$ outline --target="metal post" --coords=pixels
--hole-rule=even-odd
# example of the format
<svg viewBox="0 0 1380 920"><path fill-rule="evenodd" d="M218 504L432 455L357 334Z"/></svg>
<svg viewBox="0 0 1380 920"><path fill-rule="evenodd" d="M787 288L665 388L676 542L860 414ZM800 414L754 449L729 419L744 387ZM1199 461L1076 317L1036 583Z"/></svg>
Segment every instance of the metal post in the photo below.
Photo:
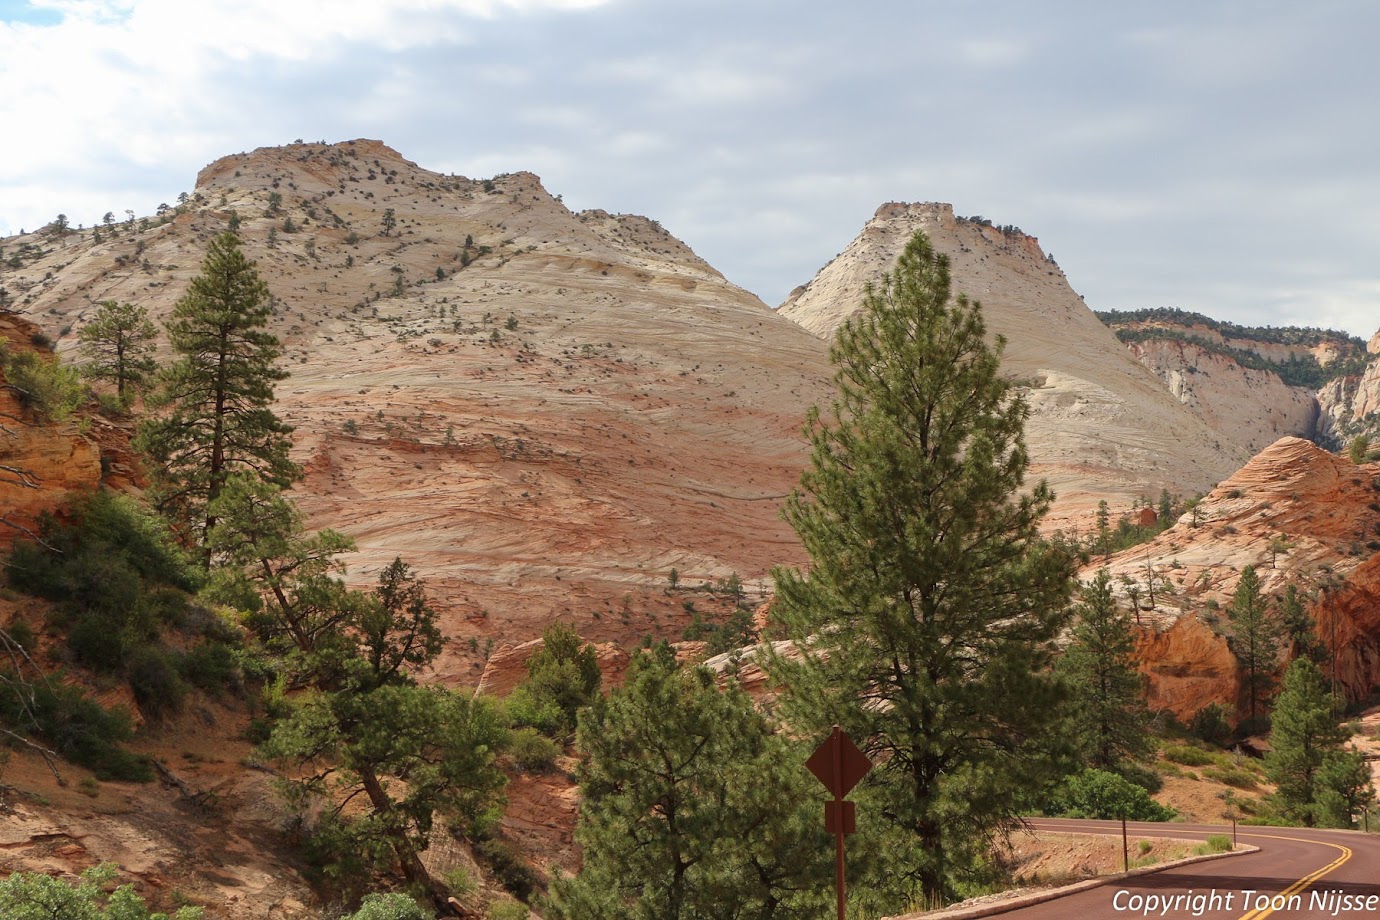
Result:
<svg viewBox="0 0 1380 920"><path fill-rule="evenodd" d="M837 810L836 843L836 872L837 920L845 920L846 885L845 868L845 828L843 796L836 790L835 801ZM835 724L833 732L837 739L834 748L834 776L842 778L842 748L840 727Z"/></svg>
<svg viewBox="0 0 1380 920"><path fill-rule="evenodd" d="M1232 828L1233 832L1232 836L1233 842L1233 850L1238 849L1237 832L1237 819L1234 813L1232 819Z"/></svg>
<svg viewBox="0 0 1380 920"><path fill-rule="evenodd" d="M1129 873L1129 847L1127 833L1127 827L1126 820L1124 817L1121 819L1123 842L1124 871Z"/></svg>

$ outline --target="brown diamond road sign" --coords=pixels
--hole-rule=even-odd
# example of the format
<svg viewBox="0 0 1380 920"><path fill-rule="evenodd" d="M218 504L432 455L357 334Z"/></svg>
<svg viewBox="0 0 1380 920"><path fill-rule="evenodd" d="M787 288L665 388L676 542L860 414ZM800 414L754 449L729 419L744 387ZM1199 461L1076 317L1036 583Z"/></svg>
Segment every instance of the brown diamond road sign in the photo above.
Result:
<svg viewBox="0 0 1380 920"><path fill-rule="evenodd" d="M848 794L871 768L871 762L836 725L832 733L816 750L806 762L807 767L837 799L841 799Z"/></svg>

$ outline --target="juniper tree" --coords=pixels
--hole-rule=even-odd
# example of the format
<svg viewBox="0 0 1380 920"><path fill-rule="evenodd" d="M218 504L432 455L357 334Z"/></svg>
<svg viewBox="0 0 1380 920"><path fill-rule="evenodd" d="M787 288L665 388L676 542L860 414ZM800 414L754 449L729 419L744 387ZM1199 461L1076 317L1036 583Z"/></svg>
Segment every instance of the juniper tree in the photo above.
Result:
<svg viewBox="0 0 1380 920"><path fill-rule="evenodd" d="M1107 569L1100 569L1092 582L1081 589L1081 603L1075 607L1071 641L1058 662L1058 671L1070 686L1069 730L1089 766L1112 771L1146 755L1149 750L1147 730L1149 715L1144 699L1144 679L1138 670L1130 618L1116 606Z"/></svg>
<svg viewBox="0 0 1380 920"><path fill-rule="evenodd" d="M159 413L142 425L135 444L151 459L154 501L202 547L216 520L208 510L232 472L245 469L267 481L286 488L300 473L288 456L291 429L273 413L274 384L288 375L275 364L281 353L277 338L264 328L273 312L269 292L233 233L221 233L212 241L200 273L174 307L167 329L177 361L165 369L149 402Z"/></svg>
<svg viewBox="0 0 1380 920"><path fill-rule="evenodd" d="M421 860L439 815L459 834L488 825L505 779L495 760L508 737L497 710L487 699L471 700L444 689L417 687L411 672L430 664L443 645L423 584L399 558L384 569L372 594L349 590L335 576L341 569L336 555L353 548L348 539L329 531L306 535L298 511L269 484L242 472L231 477L210 508L220 522L211 533L210 547L220 565L215 572L209 596L249 612L246 622L277 660L280 675L310 691L282 704L287 713L274 725L262 753L298 768L284 785L290 801L319 813L308 848L329 877L348 887L376 872L395 869L440 907L445 893Z"/></svg>
<svg viewBox="0 0 1380 920"><path fill-rule="evenodd" d="M813 456L784 512L812 558L808 573L778 569L775 615L801 656L768 655L770 672L786 689L780 708L797 733L820 738L838 722L878 764L862 786L883 804L874 818L889 824L894 867L872 883L902 898L942 899L980 861L990 841L1016 825L1025 795L1059 773L1048 736L1062 696L1050 669L1055 637L1066 622L1074 563L1068 552L1042 540L1037 529L1054 496L1043 482L1024 488L1028 457L1022 434L1029 406L998 373L1004 340L988 346L979 303L952 294L948 261L917 232L879 286L869 288L861 315L843 324L830 350L838 395L827 415L812 409L807 425Z"/></svg>
<svg viewBox="0 0 1380 920"><path fill-rule="evenodd" d="M144 388L158 367L154 356L157 331L144 308L125 302L106 300L100 303L94 316L79 332L80 352L88 361L81 369L84 375L94 380L114 382L118 401L124 406L133 393Z"/></svg>

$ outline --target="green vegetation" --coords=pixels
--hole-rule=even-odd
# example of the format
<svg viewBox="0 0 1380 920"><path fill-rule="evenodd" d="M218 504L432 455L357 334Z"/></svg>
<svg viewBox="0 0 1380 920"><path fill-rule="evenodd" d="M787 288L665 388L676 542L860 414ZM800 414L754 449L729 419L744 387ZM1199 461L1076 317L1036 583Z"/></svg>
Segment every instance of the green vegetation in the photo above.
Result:
<svg viewBox="0 0 1380 920"><path fill-rule="evenodd" d="M831 852L819 823L819 789L800 766L803 755L777 734L736 685L720 690L707 670L678 666L671 648L664 643L634 659L625 684L581 714L577 744L588 756L579 773L583 796L576 838L582 849L583 868L577 877L556 879L546 916L563 920L597 920L617 916L655 917L659 920L737 916L781 920L819 916L826 902Z"/></svg>
<svg viewBox="0 0 1380 920"><path fill-rule="evenodd" d="M364 897L358 910L345 916L340 920L434 920L434 913L424 908L408 895L397 893L372 893Z"/></svg>
<svg viewBox="0 0 1380 920"><path fill-rule="evenodd" d="M1064 762L1055 732L1063 690L1051 671L1055 637L1066 622L1074 559L1039 536L1038 525L1053 499L1046 485L1024 483L1028 460L1022 433L1028 405L999 374L1001 346L988 347L979 305L960 294L951 302L948 262L917 232L880 286L869 290L863 314L843 325L831 349L838 397L826 418L812 410L807 427L814 455L784 511L813 560L808 573L778 569L775 617L802 653L799 660L769 655L770 676L785 688L779 707L793 735L819 739L837 722L878 764L857 792L877 817L883 841L864 894L895 907L942 900L985 872L986 841L1015 825L1027 800L1063 777Z"/></svg>
<svg viewBox="0 0 1380 920"><path fill-rule="evenodd" d="M167 330L178 361L164 370L148 402L162 413L142 423L135 445L152 460L153 496L158 507L176 522L188 539L204 547L216 520L207 508L220 494L230 473L245 469L267 481L285 487L300 474L288 457L290 428L279 421L270 408L274 398L274 383L288 375L274 365L280 353L277 338L263 330L273 310L270 295L233 233L222 233L213 240L200 273L174 308Z"/></svg>
<svg viewBox="0 0 1380 920"><path fill-rule="evenodd" d="M1204 843L1195 848L1194 855L1207 855L1218 853L1231 852L1234 848L1231 838L1224 834L1215 834L1209 836Z"/></svg>
<svg viewBox="0 0 1380 920"><path fill-rule="evenodd" d="M40 525L38 539L17 542L5 564L6 578L13 588L57 602L49 625L64 632L73 661L93 670L121 676L130 684L143 715L154 718L177 711L191 677L213 693L239 680L233 648L239 645L238 632L188 596L200 586L202 575L177 545L163 522L126 496L100 492L73 500L60 519L47 516ZM60 726L71 719L103 721L87 710L74 716L75 698L55 689L43 709L49 715L40 733L64 749ZM96 735L114 741L128 734L114 715L109 730L94 730ZM175 647L164 640L172 629L182 633ZM62 751L72 759L89 764L90 757ZM198 670L202 665L215 663L215 670Z"/></svg>
<svg viewBox="0 0 1380 920"><path fill-rule="evenodd" d="M1070 701L1067 708L1068 730L1086 765L1112 771L1129 762L1143 759L1149 752L1148 726L1150 717L1144 701L1144 679L1138 669L1130 618L1116 606L1107 569L1100 569L1092 582L1081 589L1081 603L1075 607L1071 641L1057 662L1057 671L1070 686Z"/></svg>
<svg viewBox="0 0 1380 920"><path fill-rule="evenodd" d="M250 612L249 625L277 663L284 682L309 691L276 701L277 717L261 750L266 757L306 769L283 783L288 799L305 813L320 814L309 829L305 852L321 879L354 892L375 873L400 871L411 887L440 907L445 905L446 885L432 877L419 856L429 846L436 818L443 817L454 834L478 835L492 826L504 778L495 761L509 738L498 708L488 701L416 685L410 670L428 665L440 651L442 641L422 583L400 559L385 568L372 594L347 589L334 574L341 569L336 555L353 547L349 540L334 532L304 533L300 513L268 482L237 472L207 509L216 522L207 548L218 565L210 587L212 595Z"/></svg>
<svg viewBox="0 0 1380 920"><path fill-rule="evenodd" d="M1068 778L1060 789L1054 793L1047 811L1050 815L1095 819L1120 819L1146 821L1170 821L1176 816L1175 810L1159 804L1152 799L1146 789L1115 773L1095 768L1084 770Z"/></svg>
<svg viewBox="0 0 1380 920"><path fill-rule="evenodd" d="M6 386L15 392L21 406L36 422L61 422L70 416L85 400L86 394L76 370L60 363L56 358L33 351L11 349L4 338L0 336L0 366L4 373Z"/></svg>
<svg viewBox="0 0 1380 920"><path fill-rule="evenodd" d="M1159 339L1168 339L1192 344L1210 352L1228 357L1245 367L1274 372L1285 384L1318 389L1332 379L1362 373L1368 361L1364 341L1340 331L1294 327L1247 327L1172 308L1158 308L1133 311L1100 311L1095 313L1103 323L1113 328L1119 340L1128 343ZM1136 323L1167 323L1182 327L1201 326L1214 331L1229 343L1233 340L1307 348L1326 343L1338 345L1344 353L1324 368L1313 355L1295 353L1282 362L1268 360L1248 346L1239 347L1218 342L1179 328L1156 326L1130 330L1123 325Z"/></svg>
<svg viewBox="0 0 1380 920"><path fill-rule="evenodd" d="M1230 647L1245 671L1244 683L1248 692L1248 730L1255 730L1263 717L1261 709L1274 686L1278 655L1279 629L1272 606L1262 594L1259 579L1253 566L1246 566L1242 571L1227 617L1231 625Z"/></svg>
<svg viewBox="0 0 1380 920"><path fill-rule="evenodd" d="M116 868L110 864L103 864L85 871L77 885L42 873L15 873L0 882L0 915L9 920L198 920L204 915L200 907L181 907L172 915L150 912L145 902L134 891L132 885L124 885L107 894L106 889L115 878Z"/></svg>
<svg viewBox="0 0 1380 920"><path fill-rule="evenodd" d="M79 333L80 352L87 362L81 369L83 375L93 380L114 383L119 404L124 407L134 395L145 389L157 367L154 357L157 331L144 308L127 303L105 300L100 303L95 314Z"/></svg>
<svg viewBox="0 0 1380 920"><path fill-rule="evenodd" d="M1357 816L1374 801L1375 793L1370 781L1369 770L1358 751L1343 749L1348 731L1336 721L1336 699L1327 690L1323 675L1310 659L1296 659L1285 672L1282 689L1276 702L1270 739L1271 749L1265 760L1265 773L1277 788L1270 800L1286 818L1311 826L1353 828Z"/></svg>
<svg viewBox="0 0 1380 920"><path fill-rule="evenodd" d="M506 700L509 715L515 725L532 727L553 737L568 739L573 736L578 712L599 696L602 679L593 647L583 643L573 629L563 623L553 623L543 632L543 645L527 662L527 676Z"/></svg>
<svg viewBox="0 0 1380 920"><path fill-rule="evenodd" d="M1312 327L1248 327L1225 321L1220 321L1199 313L1173 308L1150 308L1132 311L1095 311L1098 318L1109 327L1132 323L1161 322L1184 326L1202 326L1212 330L1226 340L1243 339L1272 344L1312 347L1328 342L1349 346L1364 353L1366 344L1364 340L1342 331Z"/></svg>

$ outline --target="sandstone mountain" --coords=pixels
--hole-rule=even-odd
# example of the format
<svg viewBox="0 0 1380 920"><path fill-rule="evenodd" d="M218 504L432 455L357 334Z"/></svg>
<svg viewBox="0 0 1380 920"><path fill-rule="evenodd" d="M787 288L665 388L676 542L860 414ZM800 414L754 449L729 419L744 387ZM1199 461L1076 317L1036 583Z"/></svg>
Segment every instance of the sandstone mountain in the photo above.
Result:
<svg viewBox="0 0 1380 920"><path fill-rule="evenodd" d="M70 349L94 303L110 298L140 303L164 317L197 269L208 238L237 220L245 246L278 301L276 322L292 376L278 387L279 413L297 427L296 452L308 472L296 495L316 526L333 526L359 541L349 577L362 584L399 554L427 576L455 642L443 660L444 677L472 685L487 645L533 638L553 619L572 619L586 637L631 642L646 633L678 638L684 605L661 592L673 568L687 584L738 576L758 591L773 564L804 561L779 508L807 459L800 426L807 406L827 399L829 372L824 344L725 279L650 219L597 211L571 213L528 172L473 180L422 170L377 141L334 145L300 144L223 158L201 171L193 197L152 221L63 234L35 235L5 244L20 264L2 278L19 305Z"/></svg>
<svg viewBox="0 0 1380 920"><path fill-rule="evenodd" d="M950 257L955 288L982 302L989 333L1006 337L1005 374L1025 387L1033 411L1027 429L1034 477L1045 477L1059 497L1051 523L1071 529L1087 528L1098 499L1106 499L1114 507L1127 507L1138 497L1158 494L1161 489L1188 495L1207 489L1239 467L1254 450L1238 431L1216 431L1202 416L1183 405L1117 341L1073 291L1060 268L1042 252L1037 240L1013 227L995 227L983 219L956 217L950 204L884 204L852 243L805 285L792 292L779 311L824 338L858 308L866 284L888 270L913 231L924 230L937 249Z"/></svg>
<svg viewBox="0 0 1380 920"><path fill-rule="evenodd" d="M0 242L0 299L38 325L9 316L3 333L19 346L45 333L72 357L78 331L102 299L129 300L164 318L197 270L209 238L234 223L274 296L291 377L278 387L279 412L296 427L296 455L308 471L296 494L314 526L337 528L359 541L348 578L362 586L398 554L427 577L450 641L434 679L500 694L514 684L544 625L562 619L599 645L601 667L613 681L643 634L676 638L692 614L731 607L725 592L704 588L736 574L763 595L771 566L807 561L778 510L808 458L800 427L808 408L831 398L825 338L918 228L953 258L956 286L984 302L991 331L1007 336L1007 373L1028 391L1034 413L1027 432L1036 474L1060 492L1054 523L1086 531L1099 498L1120 509L1163 488L1189 495L1227 477L1277 433L1304 433L1313 399L1203 353L1156 342L1133 354L1086 308L1032 236L954 215L947 205L885 205L851 246L776 312L735 286L650 219L595 211L571 212L529 172L472 179L426 171L375 140L262 149L211 163L186 198L155 215L68 233L53 228ZM1205 497L1198 510L1152 542L1103 561L1132 584L1158 578L1154 602L1136 589L1154 704L1186 718L1208 702L1239 697L1237 668L1207 601L1225 602L1244 563L1261 565L1271 591L1290 581L1310 590L1343 687L1355 697L1380 679L1380 555L1380 467L1355 467L1295 438L1275 442ZM193 785L220 797L216 815L195 814L174 788L103 786L95 793L42 786L40 770L23 778L53 797L20 805L0 839L7 865L69 870L113 858L144 880L144 891L185 888L237 917L310 915L306 886L274 862L284 820L242 739L247 716L199 705L145 744ZM96 416L79 425L0 428L0 464L26 472L0 487L10 521L26 527L67 488L92 488L100 476L137 482L121 427ZM506 831L547 860L573 866L574 791L560 776L520 776L511 788ZM1335 418L1360 419L1380 402L1370 368L1338 386ZM13 617L28 599L0 598L0 617ZM1280 534L1291 548L1270 552Z"/></svg>

